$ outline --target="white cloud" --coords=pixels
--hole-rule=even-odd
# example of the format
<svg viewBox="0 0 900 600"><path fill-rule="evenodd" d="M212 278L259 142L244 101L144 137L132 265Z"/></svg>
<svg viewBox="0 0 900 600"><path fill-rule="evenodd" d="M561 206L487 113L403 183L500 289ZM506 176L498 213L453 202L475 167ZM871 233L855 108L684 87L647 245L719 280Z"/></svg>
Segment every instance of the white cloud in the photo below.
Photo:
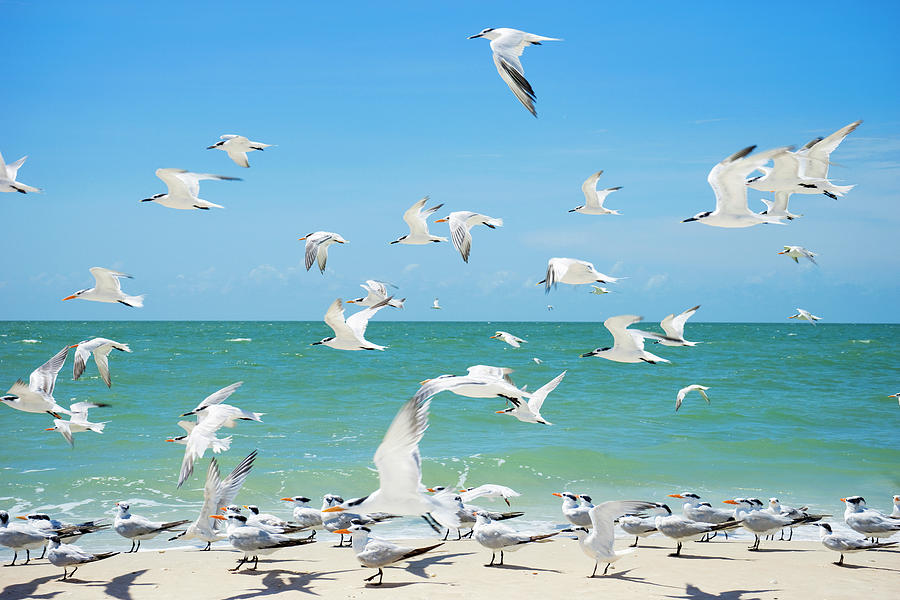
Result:
<svg viewBox="0 0 900 600"><path fill-rule="evenodd" d="M668 274L656 274L651 276L645 285L644 288L645 291L649 291L658 288L662 286L667 282L669 278Z"/></svg>
<svg viewBox="0 0 900 600"><path fill-rule="evenodd" d="M412 264L409 264L404 267L402 273L407 274L419 268L421 264L414 263L410 263Z"/></svg>

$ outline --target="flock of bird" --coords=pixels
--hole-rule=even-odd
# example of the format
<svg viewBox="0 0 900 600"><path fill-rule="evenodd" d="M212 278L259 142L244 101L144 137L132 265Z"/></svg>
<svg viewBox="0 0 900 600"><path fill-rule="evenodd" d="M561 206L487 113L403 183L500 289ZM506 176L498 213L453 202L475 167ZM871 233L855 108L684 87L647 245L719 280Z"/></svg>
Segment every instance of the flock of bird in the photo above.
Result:
<svg viewBox="0 0 900 600"><path fill-rule="evenodd" d="M223 479L215 458L210 459L203 491L203 503L197 519L159 522L131 513L128 503L117 503L112 530L133 542L129 552L139 550L141 541L166 533L178 533L172 540L199 540L207 545L224 540L243 554L235 570L267 553L315 542L318 529L348 537L360 564L378 571L365 581L381 580L384 567L433 550L442 544L408 548L371 535L377 524L403 516L421 517L438 533L469 536L493 553L489 565L503 564L504 554L532 543L545 543L562 532L572 532L595 566L609 565L633 550L614 550L614 524L636 539L659 532L674 541L679 556L684 541L703 539L741 527L755 534L754 551L764 536L816 521L825 547L843 554L897 544L879 541L900 530L900 497L896 496L891 516L868 508L861 496L846 497L845 523L868 540L835 533L819 514L783 506L773 497L767 507L755 497L725 500L734 510L717 509L690 491L671 496L684 500L682 515L674 515L666 504L648 501L609 501L594 505L589 495L557 491L569 528L541 533L518 531L503 522L523 515L519 512L495 512L469 503L478 498L501 498L508 504L519 493L494 483L467 490L423 486L419 443L427 427L431 397L446 391L467 397L505 399L508 407L497 411L527 423L550 425L540 413L546 399L566 375L565 371L532 393L513 384L509 369L475 364L465 375L445 374L423 381L417 393L400 408L374 455L380 486L368 495L347 500L336 494L326 494L320 509L309 507L310 498L298 495L281 499L295 504L290 522L260 512L256 506L233 504L258 455L253 451ZM854 187L836 185L827 178L831 154L861 120L795 150L787 146L755 153L751 145L715 164L707 178L716 198L715 208L683 220L723 228L778 224L800 217L787 209L792 194L822 194L837 199ZM75 432L103 432L105 423L89 422L88 409L104 407L103 403L77 402L64 409L53 397L56 380L71 348L75 348L74 380L81 376L91 355L106 386L111 386L108 357L112 350L131 352L128 345L101 337L65 347L31 374L28 383L18 379L0 401L15 410L52 415L55 429L73 446ZM43 547L50 562L64 569L65 580L82 564L109 558L118 553L90 553L72 544L83 535L111 527L97 520L76 524L61 523L44 514L20 515L21 524L0 510L0 544L14 550L12 565L20 552ZM224 403L242 385L240 381L215 392L183 415L197 420L177 422L186 433L166 440L186 446L176 486L182 486L207 450L217 454L230 449L231 437L217 438L219 429L235 427L238 421L261 421L262 414ZM692 347L699 342L685 340L685 323L700 307L696 306L661 320L662 334L630 328L643 319L633 315L612 316L602 323L613 337L613 346L594 349L581 355L623 363L664 363L669 361L644 349L646 339L665 347ZM367 295L346 302L363 308L347 317L340 297L329 306L323 320L335 333L313 344L348 351L387 349L364 338L369 320L384 307L402 309L406 299L395 299L387 282L367 280L362 286ZM500 228L504 220L471 211L455 211L433 222L449 224L450 239L429 233L429 220L444 204L430 206L426 195L402 214L409 231L389 244L421 245L451 241L465 263L471 258L473 227ZM487 28L470 38L488 38L499 76L533 116L536 96L519 60L525 47L560 40L506 28ZM181 210L207 210L222 207L199 197L201 180L233 181L239 178L162 167L155 172L168 190L142 200ZM559 284L592 285L592 294L603 295L618 278L603 274L585 259L551 257L542 284L547 292ZM93 266L94 287L63 297L143 307L144 296L123 293L120 280L131 275ZM329 246L348 242L335 232L314 231L299 239L305 242L304 264L308 272L315 263L325 275ZM588 215L620 215L603 204L620 187L596 188L603 171L597 171L581 184L586 203L568 211ZM247 154L272 146L230 133L208 148L224 151L238 166L249 167ZM41 191L16 180L26 157L7 165L0 155L0 191L26 193ZM748 207L747 188L775 193L765 210L756 213ZM692 383L676 392L676 412L689 392L696 391L709 403L706 386ZM782 254L814 263L816 254L800 246L785 245ZM492 337L517 348L528 341L499 330ZM814 323L820 318L799 307L793 317ZM436 297L432 309L441 309Z"/></svg>

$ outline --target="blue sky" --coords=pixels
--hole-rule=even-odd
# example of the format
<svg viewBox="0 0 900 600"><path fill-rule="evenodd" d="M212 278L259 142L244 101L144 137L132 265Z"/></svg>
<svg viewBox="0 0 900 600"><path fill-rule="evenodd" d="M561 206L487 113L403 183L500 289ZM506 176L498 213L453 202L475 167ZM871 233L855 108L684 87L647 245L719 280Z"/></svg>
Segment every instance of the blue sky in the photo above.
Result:
<svg viewBox="0 0 900 600"><path fill-rule="evenodd" d="M40 195L2 194L4 252L0 256L0 319L320 319L334 297L353 298L368 277L392 281L408 299L405 311L382 311L379 320L597 320L628 312L654 319L701 303L697 321L783 321L799 305L832 322L897 322L900 209L900 49L895 30L900 10L894 2L803 2L740 12L720 3L451 3L439 8L425 3L231 3L1 2L5 70L0 149L8 162L29 154L19 180L46 190ZM793 197L790 209L806 215L790 224L728 231L680 221L715 204L705 176L715 163L744 146L800 145L858 119L865 122L835 153L831 177L858 187L838 203L822 196ZM420 247L387 244L406 232L401 213L425 193L448 210L473 210L505 219L505 228L475 230L471 261L465 265L449 243ZM485 27L507 26L565 40L527 49L522 62L538 97L538 120L524 111L497 75L486 41L465 39ZM202 182L201 195L226 210L176 211L138 200L166 189L153 173L162 166L243 177L242 182ZM602 298L566 285L546 296L537 285L552 255L591 260L601 272L627 277ZM91 266L117 267L136 276L123 287L147 295L145 309L59 299L91 284ZM301 236L316 230L338 231L352 243L332 249L326 276L303 270ZM609 201L623 216L586 216L566 212L582 202L581 181L603 168L602 186L624 186ZM237 133L278 146L250 156L251 169L239 169L223 153L204 149L224 133ZM800 244L820 253L819 268L777 255L783 244ZM434 296L440 296L443 312L428 310Z"/></svg>

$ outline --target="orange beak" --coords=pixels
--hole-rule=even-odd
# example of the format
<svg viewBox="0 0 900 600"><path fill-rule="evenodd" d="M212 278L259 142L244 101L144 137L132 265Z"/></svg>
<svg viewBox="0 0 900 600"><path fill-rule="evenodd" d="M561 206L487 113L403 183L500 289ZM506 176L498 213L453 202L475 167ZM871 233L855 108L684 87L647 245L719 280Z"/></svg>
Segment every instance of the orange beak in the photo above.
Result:
<svg viewBox="0 0 900 600"><path fill-rule="evenodd" d="M740 503L733 501L735 500L724 500L723 503L735 505L737 505Z"/></svg>
<svg viewBox="0 0 900 600"><path fill-rule="evenodd" d="M344 534L352 534L353 533L346 529L338 529L340 530L335 530L331 533Z"/></svg>
<svg viewBox="0 0 900 600"><path fill-rule="evenodd" d="M419 382L420 385L423 385L429 382L432 379L427 379Z"/></svg>
<svg viewBox="0 0 900 600"><path fill-rule="evenodd" d="M356 303L356 301L354 300L347 300L344 302L349 303Z"/></svg>
<svg viewBox="0 0 900 600"><path fill-rule="evenodd" d="M56 429L55 427L51 428L46 428L45 431L52 431Z"/></svg>
<svg viewBox="0 0 900 600"><path fill-rule="evenodd" d="M342 241L338 240L335 240L339 242L337 243L341 243L343 244L349 242L346 240Z"/></svg>
<svg viewBox="0 0 900 600"><path fill-rule="evenodd" d="M841 498L840 501L845 502L846 502L846 498Z"/></svg>
<svg viewBox="0 0 900 600"><path fill-rule="evenodd" d="M221 511L224 512L228 510L227 507L224 507L220 508Z"/></svg>
<svg viewBox="0 0 900 600"><path fill-rule="evenodd" d="M62 301L70 300L76 298L76 296L75 295L71 295L62 299Z"/></svg>
<svg viewBox="0 0 900 600"><path fill-rule="evenodd" d="M244 507L242 508L248 509L250 508L246 505L241 505Z"/></svg>
<svg viewBox="0 0 900 600"><path fill-rule="evenodd" d="M305 237L298 238L298 241L306 240L307 236L303 236Z"/></svg>
<svg viewBox="0 0 900 600"><path fill-rule="evenodd" d="M552 495L558 497L562 497L562 494L560 493L552 493Z"/></svg>
<svg viewBox="0 0 900 600"><path fill-rule="evenodd" d="M435 221L434 222L436 223L445 222L449 220L446 218L442 218Z"/></svg>
<svg viewBox="0 0 900 600"><path fill-rule="evenodd" d="M436 493L434 488L426 488L428 492L435 493Z"/></svg>
<svg viewBox="0 0 900 600"><path fill-rule="evenodd" d="M212 515L209 517L216 519L225 521L226 519L227 518L221 515Z"/></svg>
<svg viewBox="0 0 900 600"><path fill-rule="evenodd" d="M77 344L73 345L71 345L67 348L70 348L68 349L75 348L79 345Z"/></svg>
<svg viewBox="0 0 900 600"><path fill-rule="evenodd" d="M345 511L345 509L341 507L337 506L327 508L321 511L322 512L340 512Z"/></svg>
<svg viewBox="0 0 900 600"><path fill-rule="evenodd" d="M681 498L683 498L684 497L680 494L669 494L668 497Z"/></svg>
<svg viewBox="0 0 900 600"><path fill-rule="evenodd" d="M27 520L27 517L21 516L16 516L17 519L26 520Z"/></svg>
<svg viewBox="0 0 900 600"><path fill-rule="evenodd" d="M776 253L779 255L785 254L789 251L787 250L784 251Z"/></svg>
<svg viewBox="0 0 900 600"><path fill-rule="evenodd" d="M502 414L506 412L507 411L495 411L496 414Z"/></svg>
<svg viewBox="0 0 900 600"><path fill-rule="evenodd" d="M293 498L292 498L284 497L286 498L281 498L282 501L293 501Z"/></svg>

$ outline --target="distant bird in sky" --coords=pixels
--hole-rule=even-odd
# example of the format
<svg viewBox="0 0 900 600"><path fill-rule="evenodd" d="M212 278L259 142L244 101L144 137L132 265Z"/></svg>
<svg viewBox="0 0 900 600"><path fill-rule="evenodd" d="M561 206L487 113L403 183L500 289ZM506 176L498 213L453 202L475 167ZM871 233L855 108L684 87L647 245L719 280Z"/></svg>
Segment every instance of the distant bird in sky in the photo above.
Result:
<svg viewBox="0 0 900 600"><path fill-rule="evenodd" d="M620 279L606 275L597 271L592 263L583 260L568 258L550 258L548 264L545 279L538 282L537 285L545 284L545 292L549 293L550 289L560 283L575 285L594 283L614 283Z"/></svg>
<svg viewBox="0 0 900 600"><path fill-rule="evenodd" d="M427 209L423 208L429 199L429 196L425 196L414 204L404 212L403 219L409 228L410 233L402 236L396 240L389 243L391 244L422 245L434 242L447 242L447 238L431 235L428 230L427 218L443 206L443 204L439 204Z"/></svg>
<svg viewBox="0 0 900 600"><path fill-rule="evenodd" d="M817 264L814 257L818 255L801 246L789 246L785 245L783 251L776 253L780 255L786 255L791 258L797 263L799 263L799 258L806 258L814 264Z"/></svg>
<svg viewBox="0 0 900 600"><path fill-rule="evenodd" d="M779 219L755 213L748 209L747 186L745 179L748 175L769 161L789 151L790 147L782 147L750 155L757 146L748 146L716 164L708 174L708 182L716 195L716 206L714 210L699 213L681 222L697 221L710 226L729 228L743 228L765 223L783 224Z"/></svg>
<svg viewBox="0 0 900 600"><path fill-rule="evenodd" d="M434 309L442 309L442 308L439 304L439 298L435 297L432 306L429 308Z"/></svg>
<svg viewBox="0 0 900 600"><path fill-rule="evenodd" d="M544 41L562 41L557 38L545 37L510 28L487 28L476 34L471 36L467 39L484 38L489 39L494 62L500 76L517 98L533 116L537 117L534 103L536 96L532 87L525 77L523 68L519 58L522 54L525 47L529 45L540 45Z"/></svg>
<svg viewBox="0 0 900 600"><path fill-rule="evenodd" d="M5 404L11 408L25 412L38 413L48 413L59 419L61 418L59 413L72 414L57 404L53 397L53 393L57 376L65 361L70 347L66 346L46 362L31 373L27 384L19 378L4 396L0 397L0 403Z"/></svg>
<svg viewBox="0 0 900 600"><path fill-rule="evenodd" d="M593 294L598 295L602 295L610 293L610 290L609 290L604 287L596 285L591 285L592 289L590 293Z"/></svg>
<svg viewBox="0 0 900 600"><path fill-rule="evenodd" d="M444 222L449 222L449 226L453 245L460 253L465 263L467 263L469 258L472 240L470 229L477 225L483 225L489 228L494 229L503 225L503 220L485 215L469 211L457 211L449 214L449 216L436 220L435 223Z"/></svg>
<svg viewBox="0 0 900 600"><path fill-rule="evenodd" d="M305 248L305 267L308 272L313 264L317 263L321 273L324 274L328 255L328 247L335 243L345 244L349 242L337 233L322 231L317 231L300 238L300 241L306 241Z"/></svg>
<svg viewBox="0 0 900 600"><path fill-rule="evenodd" d="M687 320L693 316L700 307L700 304L677 315L671 314L665 317L660 324L668 339L658 340L658 343L667 346L696 346L698 342L687 341L684 337L684 328Z"/></svg>
<svg viewBox="0 0 900 600"><path fill-rule="evenodd" d="M494 335L490 336L491 339L499 339L511 346L511 347L518 348L521 346L521 343L527 343L527 341L523 339L519 338L515 336L510 333L503 331L496 331Z"/></svg>
<svg viewBox="0 0 900 600"><path fill-rule="evenodd" d="M199 198L199 181L206 180L240 181L240 178L220 175L190 172L184 169L170 168L160 168L155 171L156 176L164 182L168 189L166 194L156 194L148 198L141 200L141 202L153 202L174 209L191 210L195 209L206 210L210 208L222 208L224 207Z"/></svg>
<svg viewBox="0 0 900 600"><path fill-rule="evenodd" d="M792 319L799 319L809 321L813 326L817 320L821 320L821 318L812 314L804 309L798 307L797 309L798 313L787 318Z"/></svg>
<svg viewBox="0 0 900 600"><path fill-rule="evenodd" d="M604 325L614 337L614 345L610 347L598 348L590 352L581 355L581 357L599 357L616 362L631 363L646 362L652 364L669 361L644 350L644 339L669 340L673 339L659 334L627 328L631 325L641 321L642 317L631 315L620 315L605 319Z"/></svg>
<svg viewBox="0 0 900 600"><path fill-rule="evenodd" d="M216 149L225 151L231 160L241 167L249 168L249 163L247 157L247 152L256 151L262 151L266 148L273 145L259 142L254 142L243 136L232 134L226 134L221 136L219 141L212 145L207 147L207 149Z"/></svg>
<svg viewBox="0 0 900 600"><path fill-rule="evenodd" d="M120 278L132 278L132 276L125 273L101 267L91 267L90 271L95 280L95 287L80 290L62 300L78 299L109 303L119 303L131 307L143 307L144 295L134 296L122 293Z"/></svg>
<svg viewBox="0 0 900 600"><path fill-rule="evenodd" d="M24 194L31 192L41 192L39 188L33 187L16 181L18 169L25 163L27 156L25 156L12 163L7 164L4 160L2 154L0 154L0 192L18 192Z"/></svg>
<svg viewBox="0 0 900 600"><path fill-rule="evenodd" d="M342 302L339 297L329 307L324 317L325 323L334 331L334 336L324 338L311 345L325 345L334 349L354 351L365 350L383 350L387 347L372 343L365 339L366 328L371 317L382 308L388 305L391 298L386 299L379 303L355 313L345 319Z"/></svg>
<svg viewBox="0 0 900 600"><path fill-rule="evenodd" d="M569 210L569 212L577 212L582 214L595 215L601 215L610 214L617 215L622 214L617 211L608 209L603 205L605 200L608 195L621 189L622 186L606 188L602 190L596 189L597 181L604 171L600 170L586 179L582 185L582 191L585 197L585 204Z"/></svg>
<svg viewBox="0 0 900 600"><path fill-rule="evenodd" d="M365 307L371 307L387 299L389 295L387 291L387 286L398 287L389 283L376 280L366 280L365 284L360 284L360 287L367 291L367 296L345 301L349 304L358 304ZM405 298L399 300L392 297L387 306L403 309Z"/></svg>
<svg viewBox="0 0 900 600"><path fill-rule="evenodd" d="M552 305L547 305L546 307L547 311L550 311L554 310L554 306Z"/></svg>
<svg viewBox="0 0 900 600"><path fill-rule="evenodd" d="M679 390L676 397L675 408L675 412L677 412L687 394L692 391L698 391L704 399L709 405L710 401L706 393L709 387L697 384L692 384Z"/></svg>
<svg viewBox="0 0 900 600"><path fill-rule="evenodd" d="M111 387L111 379L108 362L108 355L113 349L129 353L131 349L128 345L104 338L94 338L69 347L76 348L74 360L73 373L74 380L78 380L84 371L88 359L92 354L99 373L108 387Z"/></svg>
<svg viewBox="0 0 900 600"><path fill-rule="evenodd" d="M378 577L378 582L371 585L382 585L383 567L421 555L443 545L443 542L425 547L413 548L399 545L383 539L369 537L371 529L361 524L355 523L348 528L335 530L334 533L351 535L353 551L362 566L379 569L375 574L363 580L367 582L371 581Z"/></svg>
<svg viewBox="0 0 900 600"><path fill-rule="evenodd" d="M45 429L45 431L58 431L69 444L73 448L74 442L73 434L89 430L97 433L102 434L106 423L92 423L87 420L89 408L107 407L107 404L87 402L78 402L70 405L69 409L70 415L70 420L54 419L54 427Z"/></svg>

